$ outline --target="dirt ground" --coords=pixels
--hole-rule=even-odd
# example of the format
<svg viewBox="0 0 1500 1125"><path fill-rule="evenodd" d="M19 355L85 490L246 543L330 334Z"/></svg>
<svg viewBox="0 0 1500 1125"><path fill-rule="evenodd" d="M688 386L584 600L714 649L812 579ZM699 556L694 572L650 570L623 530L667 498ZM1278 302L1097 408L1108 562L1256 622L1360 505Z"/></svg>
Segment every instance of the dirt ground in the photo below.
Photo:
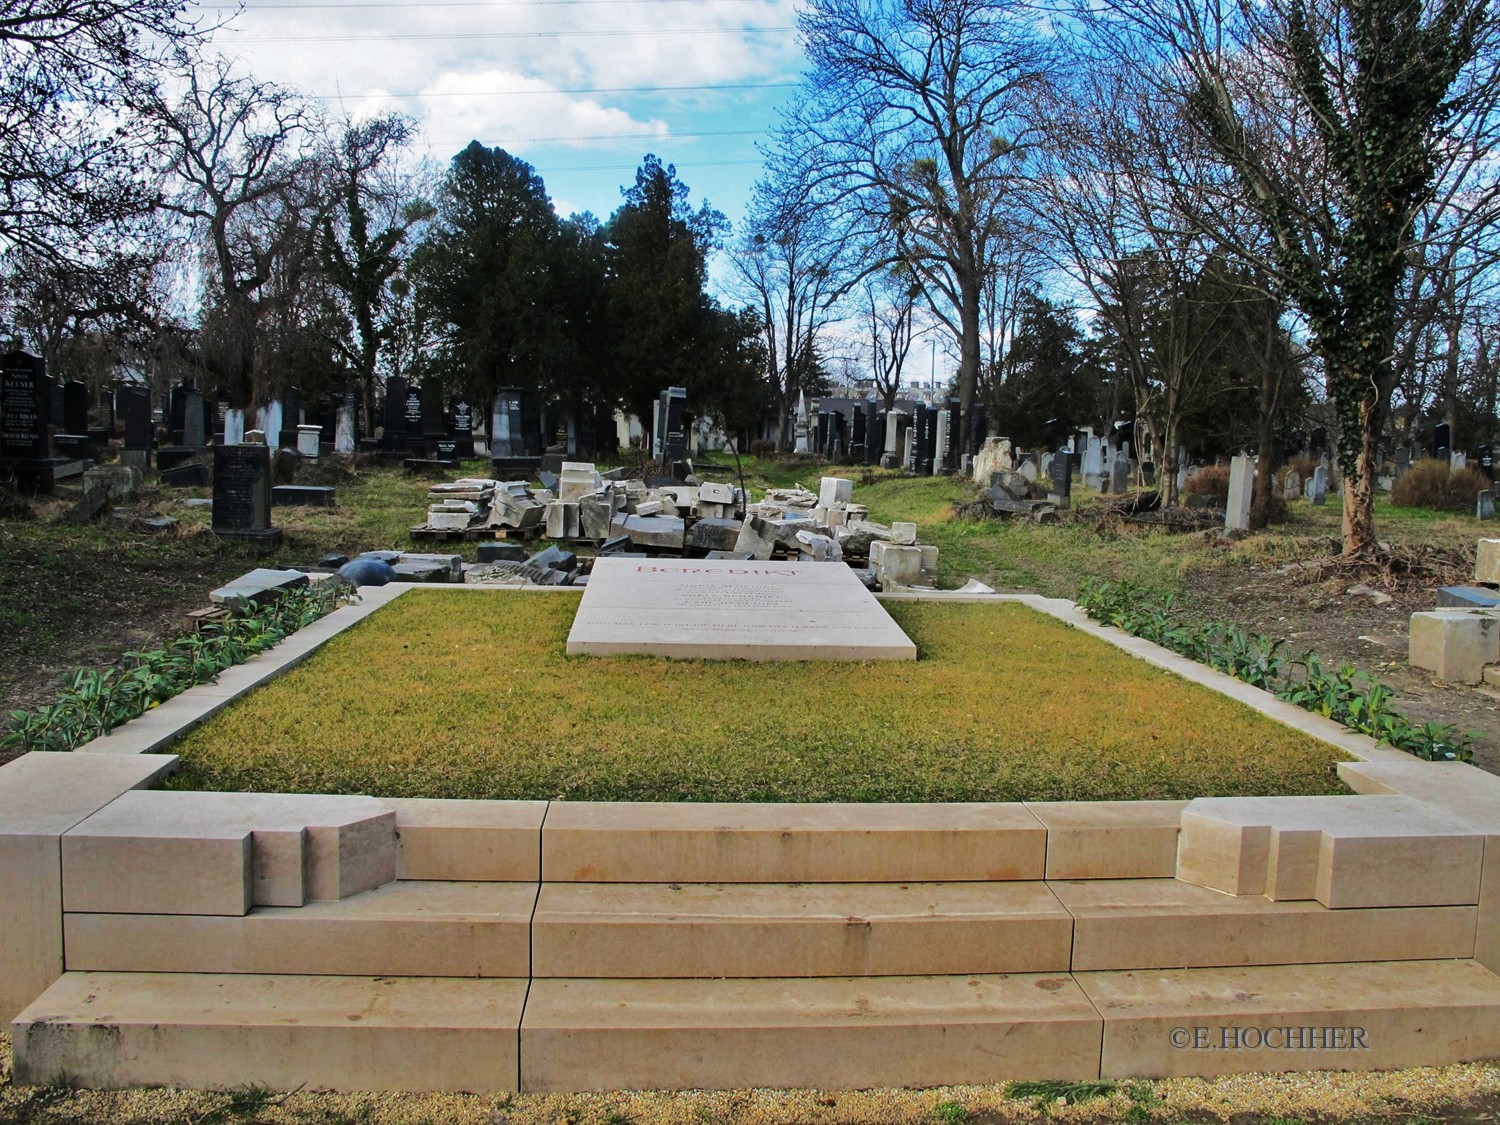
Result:
<svg viewBox="0 0 1500 1125"><path fill-rule="evenodd" d="M1475 732L1475 764L1500 774L1500 690L1490 687L1442 682L1407 664L1409 614L1433 608L1433 588L1427 583L1398 584L1387 593L1391 600L1380 605L1370 594L1348 592L1350 588L1371 585L1348 576L1310 582L1280 568L1229 568L1198 573L1178 604L1201 619L1230 622L1245 630L1287 639L1286 654L1295 655L1311 650L1326 664L1353 664L1395 690L1397 708L1415 721L1456 725L1461 732ZM1388 592L1374 585L1377 594Z"/></svg>

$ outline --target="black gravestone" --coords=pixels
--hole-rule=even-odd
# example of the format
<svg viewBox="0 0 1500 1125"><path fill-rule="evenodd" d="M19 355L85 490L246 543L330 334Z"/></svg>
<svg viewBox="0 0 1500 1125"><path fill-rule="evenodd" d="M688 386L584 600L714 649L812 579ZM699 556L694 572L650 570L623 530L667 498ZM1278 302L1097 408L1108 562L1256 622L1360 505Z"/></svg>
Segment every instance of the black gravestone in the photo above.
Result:
<svg viewBox="0 0 1500 1125"><path fill-rule="evenodd" d="M864 409L865 424L864 429L864 464L872 466L878 464L883 448L883 439L884 431L877 402L873 401L866 401Z"/></svg>
<svg viewBox="0 0 1500 1125"><path fill-rule="evenodd" d="M473 452L473 408L469 397L460 395L452 399L450 414L451 436L458 444L462 456L471 456Z"/></svg>
<svg viewBox="0 0 1500 1125"><path fill-rule="evenodd" d="M168 421L168 445L179 446L183 445L186 410L186 396L183 384L173 385L169 392Z"/></svg>
<svg viewBox="0 0 1500 1125"><path fill-rule="evenodd" d="M142 388L126 388L120 402L124 426L124 448L132 450L150 450L152 443L152 424L149 394Z"/></svg>
<svg viewBox="0 0 1500 1125"><path fill-rule="evenodd" d="M405 410L407 387L406 380L399 376L392 376L386 381L383 418L382 448L397 451L406 449Z"/></svg>
<svg viewBox="0 0 1500 1125"><path fill-rule="evenodd" d="M422 399L420 387L408 387L404 401L404 413L406 444L408 448L420 451L423 437L422 418Z"/></svg>
<svg viewBox="0 0 1500 1125"><path fill-rule="evenodd" d="M281 398L282 411L278 443L282 449L296 450L298 441L298 427L301 423L301 398L299 388L289 387L282 391Z"/></svg>
<svg viewBox="0 0 1500 1125"><path fill-rule="evenodd" d="M212 511L212 531L218 535L252 539L268 543L279 541L282 532L271 526L270 518L272 505L271 452L267 445L218 446L214 452Z"/></svg>
<svg viewBox="0 0 1500 1125"><path fill-rule="evenodd" d="M1070 454L1065 450L1054 453L1050 468L1050 478L1049 499L1060 508L1069 508L1070 504L1073 462Z"/></svg>
<svg viewBox="0 0 1500 1125"><path fill-rule="evenodd" d="M434 386L421 388L421 434L424 439L434 441L444 440L447 436L448 426L442 395L439 389Z"/></svg>
<svg viewBox="0 0 1500 1125"><path fill-rule="evenodd" d="M85 435L88 430L88 392L85 384L77 380L70 380L64 386L63 432L75 435Z"/></svg>
<svg viewBox="0 0 1500 1125"><path fill-rule="evenodd" d="M1480 470L1489 480L1494 481L1493 451L1491 446L1486 445L1480 447L1477 452L1477 462Z"/></svg>
<svg viewBox="0 0 1500 1125"><path fill-rule="evenodd" d="M0 458L7 460L43 460L49 455L48 431L51 409L51 381L46 377L44 360L17 350L5 356L0 374Z"/></svg>

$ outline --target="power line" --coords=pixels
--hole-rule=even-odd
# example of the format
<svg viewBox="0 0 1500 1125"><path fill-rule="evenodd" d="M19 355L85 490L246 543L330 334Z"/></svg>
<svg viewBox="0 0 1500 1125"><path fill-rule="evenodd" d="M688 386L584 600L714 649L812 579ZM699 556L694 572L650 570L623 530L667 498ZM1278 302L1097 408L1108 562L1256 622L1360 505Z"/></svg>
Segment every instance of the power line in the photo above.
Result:
<svg viewBox="0 0 1500 1125"><path fill-rule="evenodd" d="M418 3L405 3L400 0L352 0L348 3L328 2L315 2L223 4L197 4L192 6L206 10L223 11L338 10L343 9L392 8L415 10L433 8L497 7L502 8L611 5L620 0L424 0ZM646 0L655 4L688 3L698 6L720 3L763 3L763 0Z"/></svg>
<svg viewBox="0 0 1500 1125"><path fill-rule="evenodd" d="M521 39L579 37L647 37L659 35L753 34L796 32L797 28L790 26L753 26L732 28L601 29L577 31L535 31L444 33L397 33L359 36L338 35L312 36L232 37L231 41L238 44L321 42L368 42L430 40Z"/></svg>
<svg viewBox="0 0 1500 1125"><path fill-rule="evenodd" d="M493 143L499 145L537 144L548 143L567 143L584 141L645 140L674 140L765 135L763 130L676 132L671 133L649 132L607 134L601 135L515 138L502 139Z"/></svg>
<svg viewBox="0 0 1500 1125"><path fill-rule="evenodd" d="M319 100L337 100L343 98L381 98L480 97L556 94L567 95L653 93L670 92L709 92L752 91L797 88L801 83L781 82L777 83L751 83L719 85L640 86L605 88L564 88L528 90L521 89L492 91L451 91L387 92L363 94L340 93L334 94L311 94L305 96Z"/></svg>

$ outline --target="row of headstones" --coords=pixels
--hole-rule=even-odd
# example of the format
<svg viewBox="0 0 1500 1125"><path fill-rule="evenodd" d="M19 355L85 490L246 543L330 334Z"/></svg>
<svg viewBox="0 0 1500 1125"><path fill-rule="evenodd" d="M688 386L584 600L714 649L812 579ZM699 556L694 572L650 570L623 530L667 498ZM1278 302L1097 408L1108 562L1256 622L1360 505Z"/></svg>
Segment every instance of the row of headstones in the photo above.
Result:
<svg viewBox="0 0 1500 1125"><path fill-rule="evenodd" d="M819 410L815 419L799 420L795 451L814 454L832 463L857 463L904 469L922 475L934 475L956 468L959 458L958 425L959 412L955 404L937 408L916 402L912 412L896 409L883 411L871 400L846 413L840 410Z"/></svg>

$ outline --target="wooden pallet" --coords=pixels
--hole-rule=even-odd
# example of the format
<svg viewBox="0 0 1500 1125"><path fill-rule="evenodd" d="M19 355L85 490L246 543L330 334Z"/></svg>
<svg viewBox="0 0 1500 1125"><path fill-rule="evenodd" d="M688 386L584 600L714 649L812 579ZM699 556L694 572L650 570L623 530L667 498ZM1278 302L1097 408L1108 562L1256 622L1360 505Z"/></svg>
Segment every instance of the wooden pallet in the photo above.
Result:
<svg viewBox="0 0 1500 1125"><path fill-rule="evenodd" d="M425 526L417 526L410 529L411 540L425 542L469 542L487 540L508 540L528 542L540 539L541 528L518 529L508 528L472 527L464 529L438 529Z"/></svg>

